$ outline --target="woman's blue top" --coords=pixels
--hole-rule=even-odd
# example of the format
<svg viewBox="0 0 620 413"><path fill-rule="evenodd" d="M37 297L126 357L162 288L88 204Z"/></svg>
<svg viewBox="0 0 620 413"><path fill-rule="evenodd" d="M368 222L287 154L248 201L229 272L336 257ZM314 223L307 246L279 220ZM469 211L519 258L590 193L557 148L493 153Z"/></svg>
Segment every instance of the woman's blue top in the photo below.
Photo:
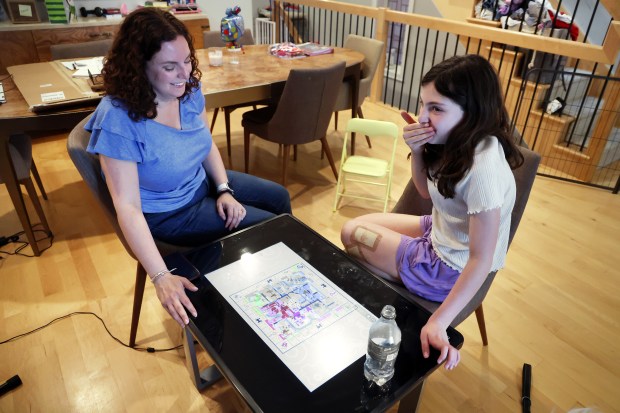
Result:
<svg viewBox="0 0 620 413"><path fill-rule="evenodd" d="M122 100L106 95L98 106L89 122L85 125L85 129L91 132L91 138L87 149L90 153L103 155L116 159L137 162L140 194L143 212L148 213L166 212L180 208L191 200L195 192L207 175L202 163L212 148L212 137L201 116L205 106L205 99L199 87L180 101L180 114L181 126L180 130L161 124L151 119L143 119L136 122L130 119Z"/></svg>

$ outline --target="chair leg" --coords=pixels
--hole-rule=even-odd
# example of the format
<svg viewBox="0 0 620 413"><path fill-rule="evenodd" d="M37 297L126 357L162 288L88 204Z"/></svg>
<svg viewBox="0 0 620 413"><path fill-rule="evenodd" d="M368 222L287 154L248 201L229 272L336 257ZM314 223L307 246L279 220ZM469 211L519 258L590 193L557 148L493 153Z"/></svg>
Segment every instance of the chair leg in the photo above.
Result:
<svg viewBox="0 0 620 413"><path fill-rule="evenodd" d="M40 253L32 227L31 221L29 217L21 190L19 181L15 181L16 187L9 186L9 182L6 182L10 197L27 238L35 256L39 256Z"/></svg>
<svg viewBox="0 0 620 413"><path fill-rule="evenodd" d="M32 159L31 162L31 172L34 177L42 196L44 200L48 200L48 198L44 188L39 174L35 164L34 159Z"/></svg>
<svg viewBox="0 0 620 413"><path fill-rule="evenodd" d="M334 118L335 126L335 130L338 130L338 112L336 112L338 111L334 112Z"/></svg>
<svg viewBox="0 0 620 413"><path fill-rule="evenodd" d="M137 265L136 276L136 280L134 290L134 297L132 317L130 332L129 345L131 347L135 347L137 329L139 321L145 286L147 274L143 266L138 262Z"/></svg>
<svg viewBox="0 0 620 413"><path fill-rule="evenodd" d="M359 106L357 112L358 113L358 117L364 119L363 113L361 107L362 106ZM369 148L372 148L371 141L370 142L370 138L367 134L366 136L366 140Z"/></svg>
<svg viewBox="0 0 620 413"><path fill-rule="evenodd" d="M321 138L322 146L323 149L327 157L336 180L338 180L338 172L336 167L334 161L332 154L327 141L326 137L325 136Z"/></svg>
<svg viewBox="0 0 620 413"><path fill-rule="evenodd" d="M297 145L293 145L293 160L296 162L297 161L298 149Z"/></svg>
<svg viewBox="0 0 620 413"><path fill-rule="evenodd" d="M480 305L475 311L476 316L481 336L483 345L486 346L488 345L488 342L486 330L486 326L484 316L483 307L481 303Z"/></svg>
<svg viewBox="0 0 620 413"><path fill-rule="evenodd" d="M250 133L245 128L244 131L244 155L245 169L245 173L249 173L249 151L250 141L249 143L250 137Z"/></svg>
<svg viewBox="0 0 620 413"><path fill-rule="evenodd" d="M32 203L39 217L41 223L45 229L48 235L52 234L48 223L41 205L35 188L32 180L29 176L26 180L22 181L25 186Z"/></svg>
<svg viewBox="0 0 620 413"><path fill-rule="evenodd" d="M286 186L286 175L288 163L288 161L290 154L290 145L288 144L284 144L283 158L282 173L282 186Z"/></svg>
<svg viewBox="0 0 620 413"><path fill-rule="evenodd" d="M233 111L227 108L224 108L225 122L226 129L227 147L227 153L230 160L231 157L231 141L230 120L230 113Z"/></svg>
<svg viewBox="0 0 620 413"><path fill-rule="evenodd" d="M218 115L219 108L215 108L214 111L212 120L210 128L210 131L213 132L214 125L217 118L217 113Z"/></svg>

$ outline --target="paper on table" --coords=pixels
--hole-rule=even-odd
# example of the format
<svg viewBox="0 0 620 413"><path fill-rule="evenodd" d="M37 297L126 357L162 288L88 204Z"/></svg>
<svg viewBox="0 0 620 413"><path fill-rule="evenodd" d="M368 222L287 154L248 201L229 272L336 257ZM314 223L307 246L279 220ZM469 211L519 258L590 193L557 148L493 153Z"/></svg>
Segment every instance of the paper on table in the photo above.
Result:
<svg viewBox="0 0 620 413"><path fill-rule="evenodd" d="M279 243L260 251L244 256L240 260L205 275L219 292L280 359L311 392L365 354L370 326L376 317L283 243Z"/></svg>
<svg viewBox="0 0 620 413"><path fill-rule="evenodd" d="M94 57L94 58L83 60L77 60L73 62L63 62L63 66L67 67L67 63L74 64L74 68L78 69L71 75L74 77L89 77L89 73L94 76L101 74L103 66L103 57Z"/></svg>

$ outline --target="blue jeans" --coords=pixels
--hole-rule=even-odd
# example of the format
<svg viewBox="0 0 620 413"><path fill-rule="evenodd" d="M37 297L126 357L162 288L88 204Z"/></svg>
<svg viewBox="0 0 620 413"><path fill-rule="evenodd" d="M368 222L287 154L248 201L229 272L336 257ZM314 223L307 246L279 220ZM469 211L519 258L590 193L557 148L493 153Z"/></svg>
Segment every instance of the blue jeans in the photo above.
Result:
<svg viewBox="0 0 620 413"><path fill-rule="evenodd" d="M159 213L144 213L145 218L154 238L176 245L189 246L196 246L204 244L234 232L256 224L283 213L291 213L290 197L287 189L276 183L236 171L227 170L228 179L234 191L234 198L246 208L246 215L237 228L230 230L225 228L225 221L217 214L216 205L217 196L215 185L208 177L199 188L190 202L181 208L171 211Z"/></svg>

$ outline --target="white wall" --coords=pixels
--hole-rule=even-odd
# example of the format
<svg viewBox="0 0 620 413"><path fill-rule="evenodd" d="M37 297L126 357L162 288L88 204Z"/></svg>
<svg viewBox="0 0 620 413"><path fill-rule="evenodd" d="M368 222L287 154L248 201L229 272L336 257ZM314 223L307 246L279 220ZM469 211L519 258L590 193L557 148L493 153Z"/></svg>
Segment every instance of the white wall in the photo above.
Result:
<svg viewBox="0 0 620 413"><path fill-rule="evenodd" d="M254 18L256 15L256 7L253 6L253 0L241 0L221 2L222 1L204 0L196 0L203 13L206 14L210 22L211 30L219 30L221 20L225 15L226 9L230 7L239 6L241 9L240 15L243 16L245 28L253 28L254 24Z"/></svg>

